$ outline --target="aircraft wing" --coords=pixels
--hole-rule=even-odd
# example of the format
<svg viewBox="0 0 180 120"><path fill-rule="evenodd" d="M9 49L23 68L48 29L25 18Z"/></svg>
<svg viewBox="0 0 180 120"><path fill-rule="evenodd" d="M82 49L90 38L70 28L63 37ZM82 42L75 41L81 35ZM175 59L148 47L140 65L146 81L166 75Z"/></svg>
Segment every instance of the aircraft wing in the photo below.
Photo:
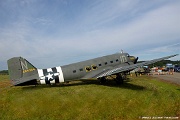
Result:
<svg viewBox="0 0 180 120"><path fill-rule="evenodd" d="M95 77L98 78L99 78L112 75L123 72L125 72L133 70L136 68L146 65L148 65L159 61L173 57L179 55L177 54L175 55L173 55L160 58L151 60L150 61L146 61L144 62L131 65L123 66L120 67L116 67L101 74Z"/></svg>

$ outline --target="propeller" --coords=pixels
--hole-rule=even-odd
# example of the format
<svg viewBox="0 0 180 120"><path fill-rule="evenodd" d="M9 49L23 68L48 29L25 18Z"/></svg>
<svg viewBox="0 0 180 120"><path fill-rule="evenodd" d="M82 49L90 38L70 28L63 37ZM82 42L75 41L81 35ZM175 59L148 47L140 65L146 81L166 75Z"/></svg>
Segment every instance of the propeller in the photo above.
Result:
<svg viewBox="0 0 180 120"><path fill-rule="evenodd" d="M138 57L137 57L134 62L134 64L136 64L138 60Z"/></svg>

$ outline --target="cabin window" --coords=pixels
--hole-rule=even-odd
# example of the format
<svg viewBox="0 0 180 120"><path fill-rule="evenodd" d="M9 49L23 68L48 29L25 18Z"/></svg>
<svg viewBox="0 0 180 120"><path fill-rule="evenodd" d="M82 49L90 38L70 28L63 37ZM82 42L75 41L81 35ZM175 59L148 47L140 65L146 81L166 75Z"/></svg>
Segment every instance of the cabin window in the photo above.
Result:
<svg viewBox="0 0 180 120"><path fill-rule="evenodd" d="M116 63L117 62L120 60L116 59Z"/></svg>
<svg viewBox="0 0 180 120"><path fill-rule="evenodd" d="M105 65L107 65L107 62L105 62Z"/></svg>
<svg viewBox="0 0 180 120"><path fill-rule="evenodd" d="M92 65L92 69L95 70L97 69L97 66L96 65Z"/></svg>
<svg viewBox="0 0 180 120"><path fill-rule="evenodd" d="M81 71L83 71L83 68L78 69Z"/></svg>
<svg viewBox="0 0 180 120"><path fill-rule="evenodd" d="M110 61L110 63L113 63L113 61Z"/></svg>
<svg viewBox="0 0 180 120"><path fill-rule="evenodd" d="M85 67L86 72L87 72L91 71L91 67L87 66L88 67Z"/></svg>
<svg viewBox="0 0 180 120"><path fill-rule="evenodd" d="M73 70L73 73L76 73L76 70Z"/></svg>
<svg viewBox="0 0 180 120"><path fill-rule="evenodd" d="M102 64L99 64L99 66L102 66Z"/></svg>

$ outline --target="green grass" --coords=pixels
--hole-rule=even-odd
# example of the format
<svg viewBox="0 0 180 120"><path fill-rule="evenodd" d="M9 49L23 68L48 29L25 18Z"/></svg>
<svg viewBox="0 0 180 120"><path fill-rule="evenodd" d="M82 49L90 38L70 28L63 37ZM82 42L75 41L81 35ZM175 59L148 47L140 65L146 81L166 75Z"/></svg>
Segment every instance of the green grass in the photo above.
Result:
<svg viewBox="0 0 180 120"><path fill-rule="evenodd" d="M29 119L36 120L41 119L45 120L64 119L73 119L77 120L82 119L86 120L89 119L93 119L97 120L102 119L137 119L141 116L151 116L180 117L180 87L170 84L159 81L153 78L147 76L135 77L130 78L130 80L123 85L116 85L113 80L104 85L100 85L97 81L93 81L85 83L72 83L64 85L56 86L34 86L14 87L10 87L9 80L8 76L0 76L0 119L6 120L9 119Z"/></svg>

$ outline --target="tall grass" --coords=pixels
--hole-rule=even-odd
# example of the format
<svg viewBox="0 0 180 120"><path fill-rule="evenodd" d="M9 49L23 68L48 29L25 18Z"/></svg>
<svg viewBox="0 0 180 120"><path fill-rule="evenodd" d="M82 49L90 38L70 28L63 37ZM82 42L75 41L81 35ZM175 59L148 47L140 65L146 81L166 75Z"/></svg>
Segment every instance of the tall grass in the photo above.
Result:
<svg viewBox="0 0 180 120"><path fill-rule="evenodd" d="M0 88L0 119L36 119L46 119L50 120L59 119L87 119L137 119L142 116L153 116L180 117L180 87L159 81L158 82L155 78L151 78L147 76L143 76L139 77L133 77L123 85L116 85L114 81L110 81L104 85L100 85L97 81L93 81L85 83L71 83L66 85L54 86L35 86L13 87L9 87L8 88L9 84ZM8 81L8 76L0 76L0 85Z"/></svg>

